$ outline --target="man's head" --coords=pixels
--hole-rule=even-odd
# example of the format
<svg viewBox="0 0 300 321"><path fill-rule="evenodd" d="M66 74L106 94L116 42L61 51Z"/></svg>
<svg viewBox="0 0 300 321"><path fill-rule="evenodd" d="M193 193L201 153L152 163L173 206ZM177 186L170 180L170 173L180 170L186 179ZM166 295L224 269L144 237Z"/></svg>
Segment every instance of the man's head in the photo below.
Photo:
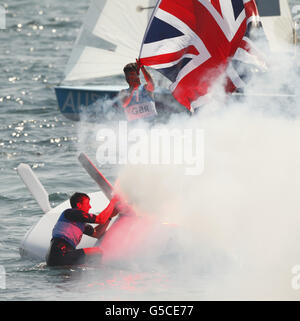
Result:
<svg viewBox="0 0 300 321"><path fill-rule="evenodd" d="M77 192L73 194L70 199L70 204L72 208L77 208L82 210L83 211L88 213L90 208L91 208L90 203L90 199L88 195L84 193L79 193Z"/></svg>
<svg viewBox="0 0 300 321"><path fill-rule="evenodd" d="M135 87L140 85L140 81L139 76L137 63L128 63L123 69L125 76L126 80L131 87Z"/></svg>

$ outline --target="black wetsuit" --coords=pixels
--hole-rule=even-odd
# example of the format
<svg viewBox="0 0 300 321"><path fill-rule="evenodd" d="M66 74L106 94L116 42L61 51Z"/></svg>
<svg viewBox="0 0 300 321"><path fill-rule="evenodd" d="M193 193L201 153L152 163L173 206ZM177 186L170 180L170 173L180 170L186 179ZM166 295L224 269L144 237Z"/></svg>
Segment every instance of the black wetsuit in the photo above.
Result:
<svg viewBox="0 0 300 321"><path fill-rule="evenodd" d="M62 213L52 231L52 238L49 250L46 257L46 261L49 266L74 265L83 264L86 260L86 256L83 249L76 249L76 247L79 243L84 233L90 236L94 233L94 227L86 223L95 223L96 215L86 213L78 209L67 209Z"/></svg>

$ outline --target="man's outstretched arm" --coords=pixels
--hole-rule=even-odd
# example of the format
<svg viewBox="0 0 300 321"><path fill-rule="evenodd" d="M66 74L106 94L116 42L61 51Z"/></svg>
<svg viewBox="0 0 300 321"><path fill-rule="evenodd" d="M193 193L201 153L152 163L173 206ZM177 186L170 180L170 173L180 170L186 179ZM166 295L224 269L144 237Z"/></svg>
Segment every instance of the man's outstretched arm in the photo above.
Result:
<svg viewBox="0 0 300 321"><path fill-rule="evenodd" d="M118 213L115 213L115 208L118 201L118 199L117 197L113 197L108 205L103 211L99 213L96 217L95 223L98 224L104 225L108 220L111 217L116 215Z"/></svg>
<svg viewBox="0 0 300 321"><path fill-rule="evenodd" d="M140 62L137 58L136 63L137 61L138 71L141 70L147 83L145 87L148 91L153 92L155 88L155 86L152 78L150 74L146 69Z"/></svg>

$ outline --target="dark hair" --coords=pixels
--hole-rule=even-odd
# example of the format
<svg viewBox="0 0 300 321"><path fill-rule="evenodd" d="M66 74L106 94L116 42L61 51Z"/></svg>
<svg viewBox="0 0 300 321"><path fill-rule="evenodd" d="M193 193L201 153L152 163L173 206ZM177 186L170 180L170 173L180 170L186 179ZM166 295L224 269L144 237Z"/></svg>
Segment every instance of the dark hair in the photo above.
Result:
<svg viewBox="0 0 300 321"><path fill-rule="evenodd" d="M137 72L138 70L138 68L137 63L130 63L126 65L123 69L124 73L126 74L128 72L133 71Z"/></svg>
<svg viewBox="0 0 300 321"><path fill-rule="evenodd" d="M79 193L77 192L73 194L70 198L70 204L72 208L76 208L77 207L77 203L81 203L84 198L86 198L90 199L88 195L84 193Z"/></svg>

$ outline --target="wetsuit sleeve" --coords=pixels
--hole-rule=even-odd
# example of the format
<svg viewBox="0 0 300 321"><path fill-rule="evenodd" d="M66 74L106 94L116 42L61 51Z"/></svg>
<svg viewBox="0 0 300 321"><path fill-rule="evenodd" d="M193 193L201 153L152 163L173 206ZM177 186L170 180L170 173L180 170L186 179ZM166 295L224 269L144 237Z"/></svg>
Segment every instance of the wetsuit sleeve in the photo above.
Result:
<svg viewBox="0 0 300 321"><path fill-rule="evenodd" d="M71 221L75 222L94 223L95 223L96 217L96 215L87 213L82 211L83 210L75 209L65 210L65 218Z"/></svg>
<svg viewBox="0 0 300 321"><path fill-rule="evenodd" d="M86 224L85 227L85 229L83 233L87 235L92 236L94 232L94 227L88 224Z"/></svg>

